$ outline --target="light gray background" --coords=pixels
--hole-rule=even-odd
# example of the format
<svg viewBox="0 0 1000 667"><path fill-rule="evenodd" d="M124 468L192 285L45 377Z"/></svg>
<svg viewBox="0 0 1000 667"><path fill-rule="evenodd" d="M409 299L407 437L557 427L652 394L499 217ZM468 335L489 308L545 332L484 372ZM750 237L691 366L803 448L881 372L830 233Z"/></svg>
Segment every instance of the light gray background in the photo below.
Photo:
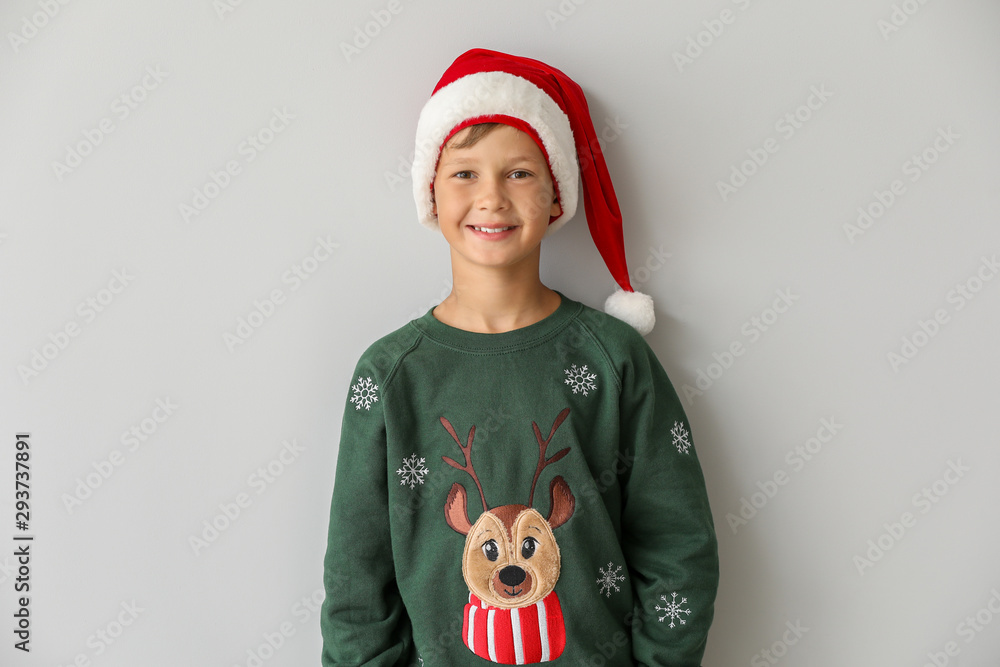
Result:
<svg viewBox="0 0 1000 667"><path fill-rule="evenodd" d="M248 665L268 634L289 634L263 665L318 665L318 617L301 599L321 596L321 566L341 419L356 360L369 343L426 311L448 293L450 273L445 241L417 225L407 169L418 111L447 65L465 49L480 46L543 59L573 76L587 92L624 214L628 257L637 285L656 299L658 325L648 338L679 390L711 373L712 385L685 403L706 474L721 545L722 582L705 665L773 665L761 652L780 654L779 664L831 667L934 664L992 666L1000 651L1000 569L996 336L1000 319L998 197L1000 6L991 0L653 3L544 1L481 3L389 2L243 2L221 11L222 2L15 2L0 9L0 438L3 442L0 664L56 666L82 658L100 666ZM19 429L32 433L32 654L13 651L13 440ZM597 308L614 285L589 237L582 213L543 245L543 281ZM243 492L252 502L197 555L189 541ZM232 159L240 169L204 210L186 222L180 211ZM231 349L225 339L275 289L285 298L244 343ZM770 138L778 150L725 200L717 187ZM319 237L338 246L297 289L282 276L316 250ZM55 168L104 118L114 126L70 174ZM271 122L275 110L293 115L252 162L239 146ZM892 205L859 236L844 229L899 180ZM840 426L810 461L795 459L826 418ZM935 161L915 181L907 163L926 150ZM744 500L760 506L745 525L729 526ZM782 290L796 298L776 320L767 311ZM132 452L121 436L133 426L150 434ZM100 485L78 504L66 504L88 477ZM132 622L108 645L97 632L115 632L119 616ZM889 550L869 567L858 562L880 543ZM791 137L781 119L797 110L803 120ZM282 473L263 485L254 471L269 464ZM117 449L120 463L105 480L98 472ZM36 376L22 373L45 352L51 357ZM903 337L922 344L902 365ZM178 406L160 424L157 399ZM277 464L285 440L300 449ZM957 296L956 285L978 290L970 301ZM754 316L771 322L753 340ZM724 358L732 343L743 343L742 356ZM122 94L137 104L122 118ZM676 52L698 56L678 67ZM122 289L113 272L132 276Z"/></svg>

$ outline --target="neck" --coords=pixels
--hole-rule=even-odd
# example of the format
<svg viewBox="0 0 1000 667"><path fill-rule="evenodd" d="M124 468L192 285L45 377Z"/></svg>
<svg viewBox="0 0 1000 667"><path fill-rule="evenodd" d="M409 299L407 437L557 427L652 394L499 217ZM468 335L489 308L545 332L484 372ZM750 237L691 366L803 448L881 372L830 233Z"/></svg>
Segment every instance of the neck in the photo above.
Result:
<svg viewBox="0 0 1000 667"><path fill-rule="evenodd" d="M452 250L452 269L453 287L451 293L434 309L433 314L440 321L463 330L484 333L500 333L524 327L544 319L559 307L560 296L541 282L538 267L538 255L512 266L500 267L486 267L465 262Z"/></svg>

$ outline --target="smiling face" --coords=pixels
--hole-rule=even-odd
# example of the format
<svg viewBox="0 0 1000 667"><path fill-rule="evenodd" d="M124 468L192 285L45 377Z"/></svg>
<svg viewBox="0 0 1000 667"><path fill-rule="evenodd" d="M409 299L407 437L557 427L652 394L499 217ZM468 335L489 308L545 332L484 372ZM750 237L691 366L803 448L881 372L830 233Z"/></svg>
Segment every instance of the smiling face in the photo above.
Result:
<svg viewBox="0 0 1000 667"><path fill-rule="evenodd" d="M455 135L442 150L434 182L434 210L441 230L452 249L452 260L487 267L506 267L537 259L541 242L551 218L561 213L548 167L542 152L528 134L503 124L487 134L473 145L465 148L454 148L471 129L466 128Z"/></svg>
<svg viewBox="0 0 1000 667"><path fill-rule="evenodd" d="M558 547L550 525L537 510L520 505L508 505L483 512L468 534L463 555L463 576L470 590L481 600L489 605L501 608L523 607L541 600L552 591L558 579L560 568L560 556Z"/></svg>

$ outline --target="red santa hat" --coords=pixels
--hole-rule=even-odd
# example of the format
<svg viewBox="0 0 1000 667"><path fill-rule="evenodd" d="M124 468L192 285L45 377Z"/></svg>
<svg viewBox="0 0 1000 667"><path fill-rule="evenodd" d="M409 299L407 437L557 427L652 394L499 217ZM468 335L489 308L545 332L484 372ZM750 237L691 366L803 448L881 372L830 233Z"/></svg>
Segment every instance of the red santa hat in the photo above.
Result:
<svg viewBox="0 0 1000 667"><path fill-rule="evenodd" d="M593 240L619 287L605 302L606 312L630 324L644 335L652 330L655 320L652 297L632 289L625 256L621 213L582 88L562 72L540 61L484 49L472 49L458 57L441 78L420 115L417 128L415 157L412 167L413 189L420 222L429 229L439 230L438 221L433 212L432 188L441 149L455 133L473 124L492 122L507 124L527 133L537 144L547 160L561 208L561 215L551 218L546 237L564 224L576 213L581 182L585 213Z"/></svg>

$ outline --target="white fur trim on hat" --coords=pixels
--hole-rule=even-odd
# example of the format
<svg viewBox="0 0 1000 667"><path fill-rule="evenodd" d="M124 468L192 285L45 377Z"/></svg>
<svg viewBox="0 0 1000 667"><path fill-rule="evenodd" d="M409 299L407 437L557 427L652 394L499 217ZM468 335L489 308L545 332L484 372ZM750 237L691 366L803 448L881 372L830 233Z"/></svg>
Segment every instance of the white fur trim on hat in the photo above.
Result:
<svg viewBox="0 0 1000 667"><path fill-rule="evenodd" d="M547 236L573 217L577 206L579 182L579 171L574 140L568 117L548 94L526 79L501 71L471 73L456 80L438 90L425 105L418 120L415 155L411 171L419 222L431 230L439 230L437 217L433 213L430 186L434 179L437 160L444 139L455 126L467 119L485 115L500 114L515 117L527 123L535 130L545 147L553 177L557 183L562 214L548 225Z"/></svg>
<svg viewBox="0 0 1000 667"><path fill-rule="evenodd" d="M629 324L644 336L652 331L655 323L655 317L653 300L651 296L638 292L629 292L619 288L606 300L604 308L606 313L615 317Z"/></svg>

